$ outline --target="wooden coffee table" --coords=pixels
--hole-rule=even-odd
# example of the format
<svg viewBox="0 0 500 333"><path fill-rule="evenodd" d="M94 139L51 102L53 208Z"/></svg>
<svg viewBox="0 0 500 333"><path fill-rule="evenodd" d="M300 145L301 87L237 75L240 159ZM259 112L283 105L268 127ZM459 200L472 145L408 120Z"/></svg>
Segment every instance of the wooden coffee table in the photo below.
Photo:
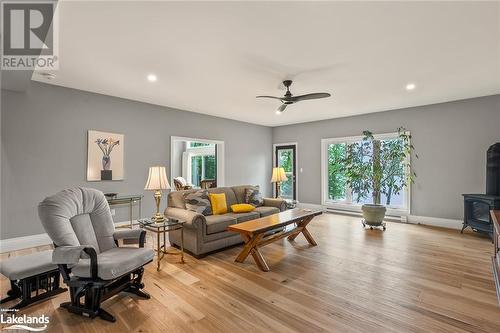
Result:
<svg viewBox="0 0 500 333"><path fill-rule="evenodd" d="M269 267L259 249L259 248L281 239L287 236L289 241L293 241L301 232L312 247L318 245L309 232L306 227L315 216L323 214L321 210L308 210L297 208L290 210L253 220L228 226L227 230L240 233L245 243L244 248L236 258L235 261L241 263L251 254L259 268L263 271L270 271ZM297 224L294 228L288 230L284 230L270 235L266 235L267 232L275 229L283 228L291 224Z"/></svg>

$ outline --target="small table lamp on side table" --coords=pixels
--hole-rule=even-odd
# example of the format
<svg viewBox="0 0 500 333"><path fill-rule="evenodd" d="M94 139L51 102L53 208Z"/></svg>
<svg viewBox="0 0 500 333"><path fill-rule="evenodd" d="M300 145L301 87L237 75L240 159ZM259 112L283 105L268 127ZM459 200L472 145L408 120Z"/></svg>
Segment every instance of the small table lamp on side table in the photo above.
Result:
<svg viewBox="0 0 500 333"><path fill-rule="evenodd" d="M276 183L276 198L280 198L280 189L281 183L288 180L283 167L274 167L273 169L271 181L272 183Z"/></svg>
<svg viewBox="0 0 500 333"><path fill-rule="evenodd" d="M154 221L159 223L165 221L164 215L160 213L160 203L162 194L162 190L170 189L171 188L168 182L166 171L165 167L159 166L154 166L149 168L149 175L144 189L154 191L154 197L156 205L156 214L152 218Z"/></svg>

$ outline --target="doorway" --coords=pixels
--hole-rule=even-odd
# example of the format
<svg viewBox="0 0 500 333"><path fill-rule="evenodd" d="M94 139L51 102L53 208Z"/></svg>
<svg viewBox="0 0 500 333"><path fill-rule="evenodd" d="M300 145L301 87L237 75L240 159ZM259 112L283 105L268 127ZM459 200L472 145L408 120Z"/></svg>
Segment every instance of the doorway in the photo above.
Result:
<svg viewBox="0 0 500 333"><path fill-rule="evenodd" d="M277 167L283 167L283 168L288 179L287 181L281 183L280 189L280 193L277 193L277 195L285 199L290 200L297 200L297 163L296 165L297 157L297 144L295 143L285 144L274 144L274 166ZM276 194L277 190L277 186L275 186L274 191Z"/></svg>

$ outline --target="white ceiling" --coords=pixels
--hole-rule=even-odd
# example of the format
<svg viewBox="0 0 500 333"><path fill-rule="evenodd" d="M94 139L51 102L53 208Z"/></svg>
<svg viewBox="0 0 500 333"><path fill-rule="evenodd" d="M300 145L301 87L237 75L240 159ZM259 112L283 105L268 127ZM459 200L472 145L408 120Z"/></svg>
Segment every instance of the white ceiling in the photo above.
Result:
<svg viewBox="0 0 500 333"><path fill-rule="evenodd" d="M55 79L49 81L35 74L32 79L63 86L259 124L273 126L339 117L500 93L500 2L204 2L72 2L59 2L60 18L60 68ZM288 108L284 114L276 115L274 111L279 105L279 101L255 99L258 94L281 96L285 91L279 85L282 79L293 78L292 93L331 92L331 98L299 103ZM418 87L410 93L404 90L407 82L414 82ZM159 81L150 84L145 77L150 73L156 74Z"/></svg>

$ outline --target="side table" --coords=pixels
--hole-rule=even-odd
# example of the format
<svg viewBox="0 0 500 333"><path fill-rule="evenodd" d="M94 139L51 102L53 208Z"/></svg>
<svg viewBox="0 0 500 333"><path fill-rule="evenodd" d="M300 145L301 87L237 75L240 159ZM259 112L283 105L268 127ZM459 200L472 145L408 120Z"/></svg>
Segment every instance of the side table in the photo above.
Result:
<svg viewBox="0 0 500 333"><path fill-rule="evenodd" d="M157 251L157 271L161 270L161 260L164 258L165 254L176 255L180 255L181 259L179 263L184 264L183 237L183 226L186 221L182 220L178 220L166 217L163 222L157 223L150 218L138 219L139 227L151 232L156 233L157 239L157 248L153 250ZM177 230L180 230L181 236L181 246L180 251L171 252L167 251L166 238L166 233ZM162 245L160 242L162 237Z"/></svg>

